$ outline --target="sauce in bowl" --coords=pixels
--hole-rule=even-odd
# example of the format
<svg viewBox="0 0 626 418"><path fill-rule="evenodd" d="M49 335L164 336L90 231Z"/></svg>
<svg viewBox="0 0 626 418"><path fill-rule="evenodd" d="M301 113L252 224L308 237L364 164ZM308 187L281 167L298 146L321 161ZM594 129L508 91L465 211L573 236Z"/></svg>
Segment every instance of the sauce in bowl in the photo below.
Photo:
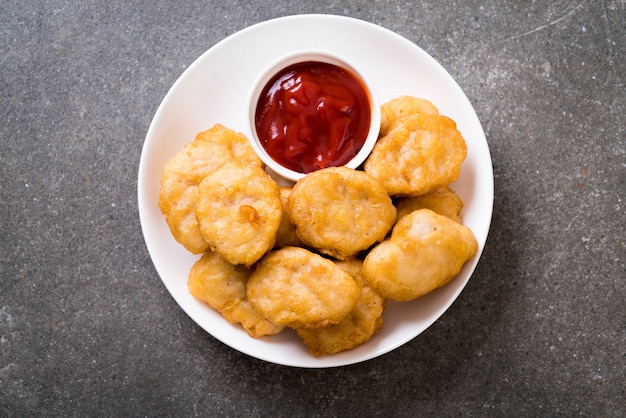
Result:
<svg viewBox="0 0 626 418"><path fill-rule="evenodd" d="M285 168L301 173L308 173L327 167L344 165L353 159L359 152L367 139L372 121L371 98L362 80L355 74L349 70L334 64L316 61L306 61L287 66L272 77L262 90L257 103L254 118L256 133L261 144L269 156Z"/></svg>

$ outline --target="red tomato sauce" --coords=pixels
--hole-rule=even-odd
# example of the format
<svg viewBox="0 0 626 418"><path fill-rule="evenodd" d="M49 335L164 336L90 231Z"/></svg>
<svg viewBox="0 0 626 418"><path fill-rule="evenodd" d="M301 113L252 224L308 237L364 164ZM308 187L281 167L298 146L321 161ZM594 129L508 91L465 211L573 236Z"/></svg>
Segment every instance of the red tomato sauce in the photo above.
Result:
<svg viewBox="0 0 626 418"><path fill-rule="evenodd" d="M272 158L285 167L297 172L308 173L322 168L343 165L350 161L361 149L368 135L371 119L371 112L369 95L360 79L349 71L333 64L311 61L288 66L273 77L264 88L256 108L255 123L257 134L263 147Z"/></svg>

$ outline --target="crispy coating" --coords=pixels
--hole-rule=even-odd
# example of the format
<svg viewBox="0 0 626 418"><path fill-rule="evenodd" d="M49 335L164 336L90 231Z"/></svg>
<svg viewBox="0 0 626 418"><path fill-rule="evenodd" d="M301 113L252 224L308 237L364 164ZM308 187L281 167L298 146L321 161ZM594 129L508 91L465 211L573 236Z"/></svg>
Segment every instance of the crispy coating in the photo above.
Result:
<svg viewBox="0 0 626 418"><path fill-rule="evenodd" d="M393 300L404 301L412 300L446 284L458 274L465 262L477 252L477 241L469 228L451 220L428 209L420 209L401 218L394 228L390 238L375 246L366 257L364 262L363 273L367 281L382 295Z"/></svg>
<svg viewBox="0 0 626 418"><path fill-rule="evenodd" d="M282 208L278 186L260 167L229 161L206 176L198 187L198 197L196 205L196 215L202 234L212 249L218 252L231 263L249 266L256 262L269 250L273 247L282 215Z"/></svg>
<svg viewBox="0 0 626 418"><path fill-rule="evenodd" d="M347 260L334 262L336 265L351 275L361 288L361 293L353 309L341 322L317 329L307 330L298 328L297 334L306 346L310 353L316 356L328 355L351 349L366 342L381 329L383 322L383 313L387 300L371 288L362 276L362 261L355 258Z"/></svg>
<svg viewBox="0 0 626 418"><path fill-rule="evenodd" d="M173 237L189 251L195 254L200 254L208 249L208 244L200 232L195 213L198 186L205 176L220 166L226 160L230 159L230 153L227 148L214 143L203 141L194 141L187 145L173 158L167 163L163 171L158 204L161 211L164 215Z"/></svg>
<svg viewBox="0 0 626 418"><path fill-rule="evenodd" d="M174 238L189 251L195 254L200 254L207 250L209 245L200 232L195 212L199 184L206 176L226 162L237 158L252 164L261 166L261 162L244 136L218 124L206 131L199 133L193 141L182 148L164 167L161 178L161 185L158 204Z"/></svg>
<svg viewBox="0 0 626 418"><path fill-rule="evenodd" d="M364 165L365 172L382 182L391 196L404 195L413 196L425 194L456 181L460 175L461 165L467 155L467 146L454 121L445 116L417 113L404 118L386 135L380 138Z"/></svg>
<svg viewBox="0 0 626 418"><path fill-rule="evenodd" d="M261 260L249 279L247 290L248 298L256 309L265 317L273 323L294 328L313 329L340 322L353 308L360 294L359 286L351 276L328 259L302 248L296 247L286 247L269 253Z"/></svg>
<svg viewBox="0 0 626 418"><path fill-rule="evenodd" d="M276 236L275 248L279 248L287 246L301 246L303 245L299 238L297 237L296 228L291 220L288 209L288 198L293 188L285 186L279 186L280 194L283 210L283 214Z"/></svg>
<svg viewBox="0 0 626 418"><path fill-rule="evenodd" d="M288 203L289 213L296 227L297 235L303 243L338 259L348 258L382 240L393 225L396 218L396 210L384 187L379 182L363 172L343 167L331 167L311 173L296 183L289 197Z"/></svg>
<svg viewBox="0 0 626 418"><path fill-rule="evenodd" d="M406 95L397 97L385 103L381 107L381 121L380 136L386 135L389 131L393 129L394 125L401 119L416 113L425 113L435 115L439 114L438 108L429 101L425 99Z"/></svg>
<svg viewBox="0 0 626 418"><path fill-rule="evenodd" d="M255 338L279 333L284 327L278 326L270 322L258 313L247 299L246 287L250 272L246 267L232 265L216 252L208 251L192 266L188 278L188 287L191 294L206 303L212 308L220 312L225 319L234 324L241 324L246 332L251 336Z"/></svg>
<svg viewBox="0 0 626 418"><path fill-rule="evenodd" d="M400 198L396 203L397 213L397 219L416 210L425 208L447 217L459 223L462 221L460 213L463 207L463 203L456 193L448 187L442 187L430 193L420 196Z"/></svg>
<svg viewBox="0 0 626 418"><path fill-rule="evenodd" d="M246 136L242 133L236 132L220 124L216 124L209 130L199 133L196 138L216 143L226 147L231 153L234 159L242 163L254 165L263 168L264 166L262 161L255 152Z"/></svg>

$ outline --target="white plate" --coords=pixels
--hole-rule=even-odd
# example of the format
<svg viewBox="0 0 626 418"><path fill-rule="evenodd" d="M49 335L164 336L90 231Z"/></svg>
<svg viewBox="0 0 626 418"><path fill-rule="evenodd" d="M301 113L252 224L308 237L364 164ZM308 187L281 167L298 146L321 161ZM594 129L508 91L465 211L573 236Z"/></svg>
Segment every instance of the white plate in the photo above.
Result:
<svg viewBox="0 0 626 418"><path fill-rule="evenodd" d="M197 59L180 77L167 94L158 109L147 134L140 161L138 183L138 205L141 224L148 251L158 273L169 292L184 311L199 325L218 340L239 351L262 360L284 365L311 368L331 367L351 364L374 358L395 349L419 335L441 316L459 295L475 268L485 244L491 220L493 200L493 178L491 158L483 130L475 112L462 90L448 73L427 53L400 35L373 24L351 18L328 15L297 15L268 21L249 27L219 42ZM186 282L189 269L198 257L189 253L173 239L157 205L161 171L166 162L198 133L217 123L246 133L246 97L253 82L263 68L278 57L297 49L324 49L346 57L352 63L367 72L376 87L381 103L401 95L409 94L429 99L439 108L440 113L454 119L468 144L468 154L463 166L460 180L452 186L464 202L463 221L473 230L479 244L479 250L454 280L442 288L411 302L389 304L385 312L383 329L368 342L352 350L320 358L311 357L293 331L287 330L276 336L257 339L250 338L239 326L231 325L217 313L189 294Z"/></svg>

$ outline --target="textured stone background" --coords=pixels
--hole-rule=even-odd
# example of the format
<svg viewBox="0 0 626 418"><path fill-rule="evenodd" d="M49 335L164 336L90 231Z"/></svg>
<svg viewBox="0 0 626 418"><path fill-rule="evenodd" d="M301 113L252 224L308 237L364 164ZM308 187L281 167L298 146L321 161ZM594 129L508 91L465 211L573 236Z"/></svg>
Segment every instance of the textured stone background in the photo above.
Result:
<svg viewBox="0 0 626 418"><path fill-rule="evenodd" d="M0 416L174 416L456 416L626 416L626 229L625 142L626 4L623 0L525 1L465 0L417 1L162 1L4 1L0 5ZM461 296L438 322L410 343L380 358L357 365L327 370L300 370L261 362L232 350L204 332L183 313L160 282L145 248L137 214L136 192L138 161L148 125L165 93L188 65L216 42L252 24L275 17L301 13L330 13L361 18L397 32L426 50L446 68L466 92L483 124L494 162L495 202L491 233L478 268Z"/></svg>

